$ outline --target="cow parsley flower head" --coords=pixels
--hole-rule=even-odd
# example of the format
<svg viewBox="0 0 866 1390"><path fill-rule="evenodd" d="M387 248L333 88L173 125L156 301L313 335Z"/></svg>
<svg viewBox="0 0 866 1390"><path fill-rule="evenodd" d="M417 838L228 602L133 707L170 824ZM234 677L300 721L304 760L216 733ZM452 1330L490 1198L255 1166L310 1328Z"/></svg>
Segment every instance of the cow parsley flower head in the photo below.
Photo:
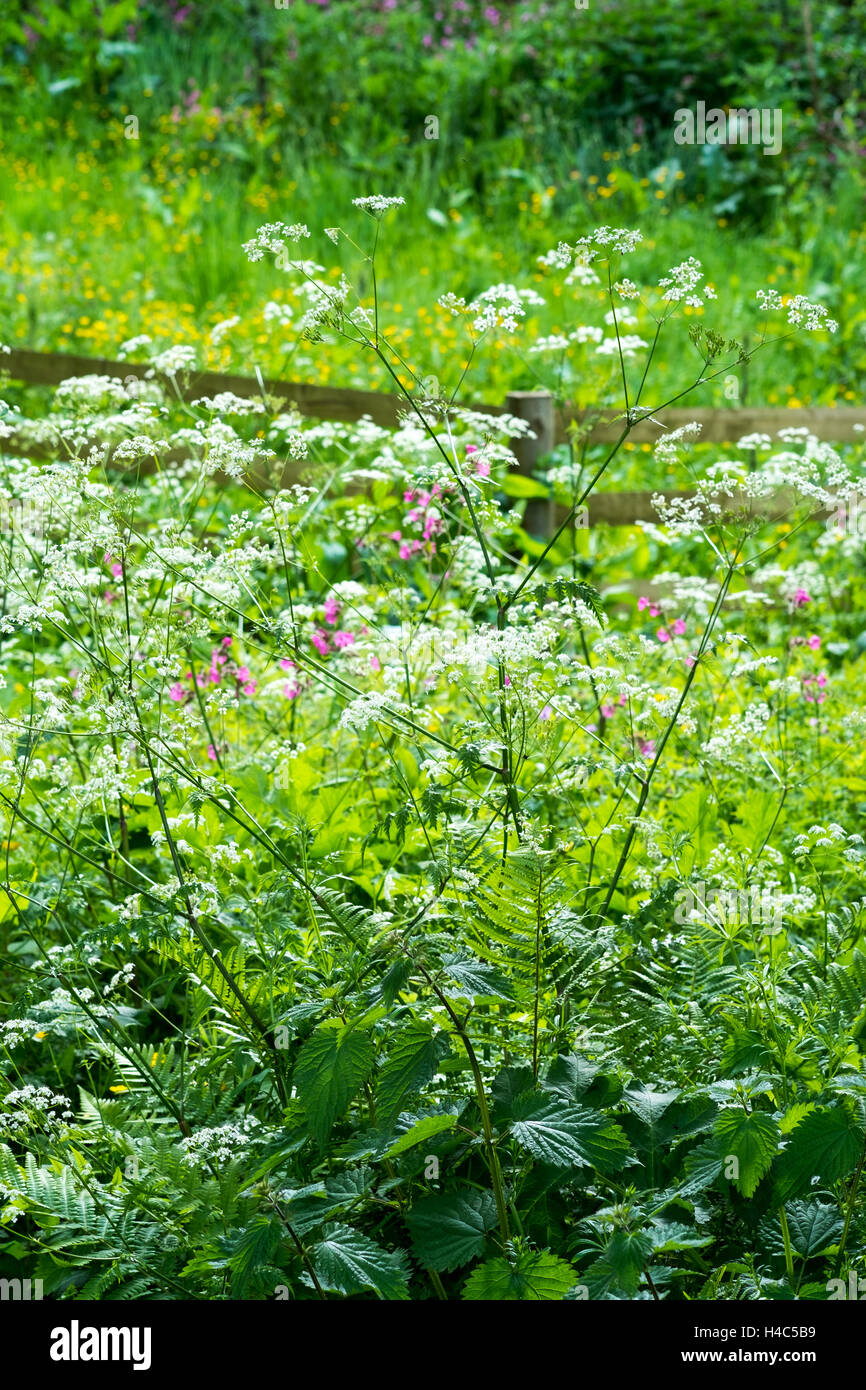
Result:
<svg viewBox="0 0 866 1390"><path fill-rule="evenodd" d="M691 256L687 260L672 268L670 275L662 278L659 282L659 289L663 292L662 297L664 301L672 303L682 302L691 307L702 307L705 299L716 299L715 291L706 284L702 291L699 284L703 278L702 262Z"/></svg>
<svg viewBox="0 0 866 1390"><path fill-rule="evenodd" d="M284 251L286 242L299 240L311 236L308 227L304 224L294 224L290 226L280 222L260 226L253 239L243 245L243 249L250 261L255 262L263 259L266 252L280 253Z"/></svg>
<svg viewBox="0 0 866 1390"><path fill-rule="evenodd" d="M405 205L405 199L401 197L387 197L380 195L369 196L353 199L353 205L360 208L374 218L381 218L390 208Z"/></svg>
<svg viewBox="0 0 866 1390"><path fill-rule="evenodd" d="M602 252L623 254L633 251L643 239L641 231L607 227L600 227L586 237L578 239L575 245L575 251L582 254L582 258L586 261L598 258Z"/></svg>

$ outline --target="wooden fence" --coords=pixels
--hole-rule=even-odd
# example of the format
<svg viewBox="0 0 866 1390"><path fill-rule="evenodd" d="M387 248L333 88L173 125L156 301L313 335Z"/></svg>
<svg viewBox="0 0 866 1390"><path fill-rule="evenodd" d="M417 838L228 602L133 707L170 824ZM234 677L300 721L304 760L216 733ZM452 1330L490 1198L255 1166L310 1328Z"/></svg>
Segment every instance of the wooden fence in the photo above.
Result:
<svg viewBox="0 0 866 1390"><path fill-rule="evenodd" d="M632 425L627 439L635 443L656 442L664 432L694 421L701 424L700 442L732 443L747 435L764 434L774 437L781 428L805 428L823 440L839 444L866 439L866 408L763 408L700 408L660 410ZM209 372L184 374L182 392L187 400L229 392L244 398L266 393L295 407L302 415L325 420L353 422L366 416L382 427L394 427L407 402L398 395L348 388L335 388ZM493 416L506 413L528 421L536 436L511 441L521 474L532 475L544 454L571 437L575 424L589 443L614 443L625 428L622 416L558 409L552 396L542 392L509 392L503 406L471 403L468 409ZM71 377L91 375L144 379L152 369L146 364L20 349L0 357L0 369L16 380L35 385L56 385ZM587 524L631 525L636 521L656 519L649 492L599 492L588 499ZM548 535L563 512L547 499L528 499L524 522L532 534ZM665 496L689 496L688 491Z"/></svg>

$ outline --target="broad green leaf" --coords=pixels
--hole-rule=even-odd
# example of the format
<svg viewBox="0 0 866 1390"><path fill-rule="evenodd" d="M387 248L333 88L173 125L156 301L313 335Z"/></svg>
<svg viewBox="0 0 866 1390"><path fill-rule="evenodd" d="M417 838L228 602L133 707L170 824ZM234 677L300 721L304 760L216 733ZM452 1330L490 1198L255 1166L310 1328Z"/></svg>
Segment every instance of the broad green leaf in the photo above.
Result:
<svg viewBox="0 0 866 1390"><path fill-rule="evenodd" d="M466 956L454 954L445 957L441 965L449 983L444 986L444 992L451 998L465 998L473 1001L477 998L497 998L507 1000L512 1000L512 991L505 977L496 968Z"/></svg>
<svg viewBox="0 0 866 1390"><path fill-rule="evenodd" d="M372 1288L382 1300L407 1300L409 1272L406 1257L402 1252L388 1252L364 1234L339 1222L326 1228L323 1239L309 1248L310 1258L317 1277L324 1288L348 1295L356 1294Z"/></svg>
<svg viewBox="0 0 866 1390"><path fill-rule="evenodd" d="M779 1144L779 1127L777 1121L766 1112L756 1111L748 1113L736 1109L722 1112L716 1122L715 1131L723 1162L731 1157L736 1160L735 1175L731 1178L738 1191L745 1197L751 1197L770 1166Z"/></svg>
<svg viewBox="0 0 866 1390"><path fill-rule="evenodd" d="M434 1074L440 1061L451 1048L447 1034L441 1031L434 1034L431 1024L414 1021L397 1035L390 1049L388 1060L378 1075L377 1094L377 1111L379 1124L390 1126L399 1114L407 1098L426 1084Z"/></svg>
<svg viewBox="0 0 866 1390"><path fill-rule="evenodd" d="M408 1215L407 1221L412 1237L414 1252L421 1263L436 1270L450 1271L483 1254L486 1232L497 1223L495 1203L491 1194L468 1189L464 1192L438 1193L417 1202Z"/></svg>
<svg viewBox="0 0 866 1390"><path fill-rule="evenodd" d="M634 1294L637 1289L641 1273L653 1250L653 1238L647 1231L629 1232L620 1230L614 1233L609 1241L601 1258L609 1266L619 1286L627 1293Z"/></svg>
<svg viewBox="0 0 866 1390"><path fill-rule="evenodd" d="M337 1117L344 1112L367 1078L372 1068L374 1057L373 1045L369 1036L338 1020L328 1020L317 1028L301 1049L294 1071L294 1080L311 1132L320 1144L324 1144Z"/></svg>
<svg viewBox="0 0 866 1390"><path fill-rule="evenodd" d="M864 1147L864 1134L845 1106L838 1106L810 1112L791 1132L786 1145L775 1166L774 1204L781 1205L811 1189L813 1177L828 1185L848 1175L857 1164Z"/></svg>
<svg viewBox="0 0 866 1390"><path fill-rule="evenodd" d="M685 1180L676 1186L679 1195L686 1198L696 1196L714 1183L723 1171L723 1159L717 1139L709 1139L698 1145L687 1154L684 1165Z"/></svg>
<svg viewBox="0 0 866 1390"><path fill-rule="evenodd" d="M821 1253L837 1243L843 1228L843 1218L837 1208L827 1203L799 1201L792 1201L786 1207L791 1244L796 1252L806 1258Z"/></svg>
<svg viewBox="0 0 866 1390"><path fill-rule="evenodd" d="M546 1252L520 1251L513 1264L501 1257L486 1261L471 1274L464 1288L463 1298L468 1301L561 1301L566 1292L580 1281L571 1265Z"/></svg>
<svg viewBox="0 0 866 1390"><path fill-rule="evenodd" d="M629 1143L622 1130L611 1120L595 1111L559 1100L540 1096L520 1104L514 1111L518 1116L512 1124L512 1133L516 1141L536 1158L559 1167L587 1165L606 1171L615 1171L622 1167Z"/></svg>
<svg viewBox="0 0 866 1390"><path fill-rule="evenodd" d="M388 1149L384 1156L386 1158L396 1157L412 1148L453 1128L457 1121L457 1115L452 1113L428 1116L417 1122Z"/></svg>

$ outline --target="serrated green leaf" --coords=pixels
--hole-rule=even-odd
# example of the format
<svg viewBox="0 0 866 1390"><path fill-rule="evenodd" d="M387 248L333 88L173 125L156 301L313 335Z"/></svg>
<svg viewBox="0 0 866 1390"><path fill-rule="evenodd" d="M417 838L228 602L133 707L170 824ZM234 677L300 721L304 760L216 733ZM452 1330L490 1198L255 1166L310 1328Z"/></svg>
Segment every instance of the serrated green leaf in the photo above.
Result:
<svg viewBox="0 0 866 1390"><path fill-rule="evenodd" d="M491 1194L468 1189L464 1192L438 1193L417 1202L407 1217L415 1254L421 1263L439 1271L450 1271L483 1254L486 1232L494 1226L497 1220L495 1203Z"/></svg>
<svg viewBox="0 0 866 1390"><path fill-rule="evenodd" d="M606 1171L615 1171L621 1168L628 1148L628 1141L622 1130L607 1117L585 1107L576 1106L560 1100L539 1096L515 1106L516 1119L512 1123L511 1131L516 1141L536 1158L559 1167L588 1165Z"/></svg>
<svg viewBox="0 0 866 1390"><path fill-rule="evenodd" d="M374 1059L373 1045L369 1036L338 1020L328 1020L317 1028L301 1049L294 1071L294 1079L310 1130L320 1144L324 1144L337 1117L344 1113L370 1073Z"/></svg>
<svg viewBox="0 0 866 1390"><path fill-rule="evenodd" d="M778 1158L775 1168L774 1204L781 1205L811 1189L813 1178L829 1184L848 1175L857 1164L864 1147L864 1134L845 1106L838 1106L810 1112L791 1132L785 1148Z"/></svg>
<svg viewBox="0 0 866 1390"><path fill-rule="evenodd" d="M573 1267L548 1252L521 1251L512 1264L503 1257L488 1260L472 1272L464 1288L463 1299L469 1301L559 1301L579 1280Z"/></svg>
<svg viewBox="0 0 866 1390"><path fill-rule="evenodd" d="M378 1076L377 1093L377 1111L379 1123L388 1127L397 1118L407 1098L414 1094L430 1080L442 1059L450 1049L450 1042L446 1033L440 1031L435 1034L431 1025L421 1021L414 1021L397 1035L391 1046L388 1059Z"/></svg>
<svg viewBox="0 0 866 1390"><path fill-rule="evenodd" d="M406 1257L402 1252L389 1252L361 1232L338 1222L326 1228L323 1239L310 1247L309 1254L318 1279L323 1287L346 1295L356 1294L372 1289L383 1300L407 1300L409 1272Z"/></svg>
<svg viewBox="0 0 866 1390"><path fill-rule="evenodd" d="M389 1159L398 1156L412 1148L453 1128L457 1121L457 1114L444 1114L425 1117L417 1122L388 1149L384 1156Z"/></svg>
<svg viewBox="0 0 866 1390"><path fill-rule="evenodd" d="M716 1122L715 1133L723 1159L732 1158L737 1160L738 1173L732 1180L738 1191L745 1197L751 1197L770 1166L778 1148L780 1132L777 1121L766 1112L756 1111L749 1113L737 1110L728 1110L720 1114Z"/></svg>
<svg viewBox="0 0 866 1390"><path fill-rule="evenodd" d="M463 955L455 954L444 957L442 964L448 982L443 987L444 993L453 998L465 998L470 1000L492 998L511 1000L513 995L507 980L496 968Z"/></svg>

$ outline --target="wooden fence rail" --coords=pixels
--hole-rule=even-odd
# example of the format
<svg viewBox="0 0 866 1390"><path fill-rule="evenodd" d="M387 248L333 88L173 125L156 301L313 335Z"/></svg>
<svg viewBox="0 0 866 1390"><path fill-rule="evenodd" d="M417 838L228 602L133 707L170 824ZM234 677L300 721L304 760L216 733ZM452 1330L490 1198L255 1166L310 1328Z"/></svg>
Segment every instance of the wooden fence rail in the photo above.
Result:
<svg viewBox="0 0 866 1390"><path fill-rule="evenodd" d="M701 426L700 442L733 443L745 436L762 433L774 438L781 428L803 428L832 444L866 440L866 407L763 408L744 409L682 408L660 410L634 424L628 435L629 443L656 442L666 431L696 420ZM509 393L503 406L472 403L468 409L495 417L506 413L528 421L536 437L511 440L519 471L529 476L538 468L539 460L557 444L568 441L575 425L584 427L582 437L592 444L617 442L625 426L623 416L559 408L548 393L519 391ZM294 406L302 415L319 419L352 422L367 416L380 427L393 428L407 403L398 395L348 388L332 388L292 382L264 380L267 394ZM148 364L19 349L0 357L0 369L13 379L33 385L57 385L71 377L91 375L143 379L153 372ZM589 499L588 521L620 525L656 518L649 492L602 492ZM192 372L183 375L182 393L187 400L229 392L241 397L259 396L263 388L258 378L211 372ZM525 526L533 534L550 534L560 512L551 501L530 498L526 505Z"/></svg>

